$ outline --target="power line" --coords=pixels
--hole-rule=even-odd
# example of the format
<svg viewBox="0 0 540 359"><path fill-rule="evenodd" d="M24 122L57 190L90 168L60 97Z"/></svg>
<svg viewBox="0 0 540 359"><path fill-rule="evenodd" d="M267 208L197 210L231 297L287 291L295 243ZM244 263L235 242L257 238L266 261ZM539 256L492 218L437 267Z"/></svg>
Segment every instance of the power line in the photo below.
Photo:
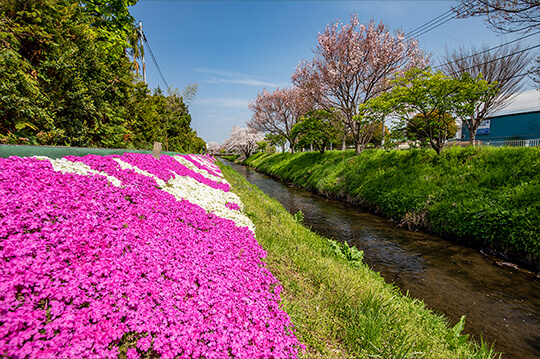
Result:
<svg viewBox="0 0 540 359"><path fill-rule="evenodd" d="M457 14L453 14L453 10L451 9L429 21L406 34L406 38L414 37L418 37L444 24L457 17Z"/></svg>
<svg viewBox="0 0 540 359"><path fill-rule="evenodd" d="M424 30L424 31L415 34L414 37L418 37L440 26L454 19L456 17L454 16L444 19L444 21L440 22L433 26Z"/></svg>
<svg viewBox="0 0 540 359"><path fill-rule="evenodd" d="M501 82L509 80L514 78L518 78L526 76L531 74L529 72L525 72L520 74L510 76L503 79L495 80L498 81L499 83Z"/></svg>
<svg viewBox="0 0 540 359"><path fill-rule="evenodd" d="M412 30L408 33L407 32L406 37L410 37L413 34L417 32L422 31L424 27L429 26L431 23L436 21L452 12L452 10L449 10L444 13L426 23Z"/></svg>
<svg viewBox="0 0 540 359"><path fill-rule="evenodd" d="M506 46L534 35L540 34L540 30L538 32L527 35L505 43L491 48L486 49L480 52L469 55L453 61L447 62L447 63L432 67L435 69L449 64L450 64L466 59L472 57L500 48L504 46Z"/></svg>
<svg viewBox="0 0 540 359"><path fill-rule="evenodd" d="M146 38L143 33L143 38L145 42L146 43L151 56L160 76L166 87L169 94L170 96L170 88L160 68L154 55L148 42Z"/></svg>

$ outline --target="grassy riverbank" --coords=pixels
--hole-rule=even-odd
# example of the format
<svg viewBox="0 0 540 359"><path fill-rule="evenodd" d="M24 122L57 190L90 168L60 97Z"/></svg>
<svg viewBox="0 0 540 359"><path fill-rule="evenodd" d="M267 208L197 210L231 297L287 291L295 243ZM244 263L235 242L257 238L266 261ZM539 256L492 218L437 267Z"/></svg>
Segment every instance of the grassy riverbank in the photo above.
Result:
<svg viewBox="0 0 540 359"><path fill-rule="evenodd" d="M385 283L383 279L359 260L360 253L322 238L301 225L301 215L292 216L275 200L268 197L228 166L221 166L222 172L231 185L232 190L242 199L247 214L255 225L257 240L267 252L266 262L273 275L277 277L283 287L281 294L283 307L295 325L297 338L308 347L302 356L306 358L326 357L343 358L493 358L493 353L484 345L479 345L460 335L460 323L453 327L443 318L427 310L422 302L400 294L398 288Z"/></svg>
<svg viewBox="0 0 540 359"><path fill-rule="evenodd" d="M352 151L338 151L303 153L257 154L249 158L245 163L264 173L272 175L327 196L344 199L380 213L411 229L421 229L469 243L475 246L492 248L514 259L538 268L540 264L540 154L540 148L449 148L438 157L433 150L418 149L402 151L369 150L356 157Z"/></svg>

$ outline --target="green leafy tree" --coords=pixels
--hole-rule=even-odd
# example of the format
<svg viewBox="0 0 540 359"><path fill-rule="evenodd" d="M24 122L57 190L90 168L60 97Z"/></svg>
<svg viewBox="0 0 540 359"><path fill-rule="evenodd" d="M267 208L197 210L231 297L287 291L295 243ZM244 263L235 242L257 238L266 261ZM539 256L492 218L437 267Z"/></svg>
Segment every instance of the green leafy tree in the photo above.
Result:
<svg viewBox="0 0 540 359"><path fill-rule="evenodd" d="M277 134L275 134L267 133L264 138L264 140L268 142L271 146L281 147L282 148L282 152L285 152L285 146L287 142L287 140L284 136Z"/></svg>
<svg viewBox="0 0 540 359"><path fill-rule="evenodd" d="M358 122L357 141L356 146L362 151L371 141L376 132L382 136L382 125L385 119L393 110L394 102L386 92L359 105L358 111L358 115L355 116L355 120ZM379 144L381 140L381 137L379 137Z"/></svg>
<svg viewBox="0 0 540 359"><path fill-rule="evenodd" d="M338 120L333 112L326 110L314 110L309 112L294 125L292 131L293 135L299 139L298 144L303 147L313 144L312 145L322 154L330 143L336 143L344 131Z"/></svg>
<svg viewBox="0 0 540 359"><path fill-rule="evenodd" d="M471 145L476 146L476 132L483 120L487 118L492 111L498 101L498 97L504 98L507 94L501 94L504 89L497 81L489 82L483 80L483 76L481 72L477 77L473 77L467 73L460 74L460 82L461 86L456 96L456 102L457 106L454 107L454 112L456 116L460 118L463 126L469 130Z"/></svg>
<svg viewBox="0 0 540 359"><path fill-rule="evenodd" d="M177 90L171 91L171 95L166 96L160 88L156 89L153 94L149 93L146 87L139 87L137 94L133 98L132 110L135 120L133 127L134 136L133 140L136 147L146 149L151 149L154 142L160 142L164 144L164 149L168 151L185 152L200 152L206 147L206 143L197 136L196 132L191 129L191 116L186 105Z"/></svg>
<svg viewBox="0 0 540 359"><path fill-rule="evenodd" d="M153 141L161 141L168 150L200 152L206 146L191 127L191 119L185 99L192 100L197 92L197 85L189 85L181 97L176 89L166 96L158 89L152 94L144 83L139 82L133 71L133 65L127 54L130 48L129 39L136 29L127 7L135 4L136 0L35 0L29 1L5 0L0 2L0 108L0 141L7 143L151 149Z"/></svg>
<svg viewBox="0 0 540 359"><path fill-rule="evenodd" d="M127 52L132 58L133 69L135 70L136 75L139 75L139 72L145 73L146 70L144 61L142 64L142 69L138 62L138 61L143 59L144 57L143 34L141 29L137 28L133 28L131 32L128 35L128 45Z"/></svg>
<svg viewBox="0 0 540 359"><path fill-rule="evenodd" d="M410 119L406 124L405 133L407 139L414 141L419 141L424 146L429 143L430 135L436 137L445 134L447 138L453 138L457 133L457 125L454 117L447 113L440 115L436 112L432 114L433 118L428 119L422 114L418 114Z"/></svg>
<svg viewBox="0 0 540 359"><path fill-rule="evenodd" d="M267 149L269 145L270 144L266 141L261 141L256 143L258 147L258 151L262 152L266 152Z"/></svg>
<svg viewBox="0 0 540 359"><path fill-rule="evenodd" d="M128 7L136 4L138 0L81 0L72 2L79 2L82 6L83 11L87 14L93 28L97 33L99 42L98 46L113 58L121 57L130 46L130 38L134 33L135 28L134 24L135 20L131 15Z"/></svg>
<svg viewBox="0 0 540 359"><path fill-rule="evenodd" d="M451 114L457 114L462 116L474 108L474 104L482 98L490 89L489 84L479 76L474 78L466 74L456 77L448 77L440 71L434 72L429 68L424 70L414 69L407 71L404 76L396 78L393 82L394 86L388 96L388 100L394 111L400 115L406 126L408 123L411 133L421 134L436 152L440 154L447 139L455 134L455 122Z"/></svg>
<svg viewBox="0 0 540 359"><path fill-rule="evenodd" d="M115 57L103 51L105 39L100 35L104 30L93 26L92 19L78 2L63 0L38 0L26 2L14 0L6 0L0 4L0 40L3 46L0 57L0 111L1 134L19 138L29 138L42 144L117 147L124 147L129 125L125 106L133 85L133 77L127 57L123 53Z"/></svg>

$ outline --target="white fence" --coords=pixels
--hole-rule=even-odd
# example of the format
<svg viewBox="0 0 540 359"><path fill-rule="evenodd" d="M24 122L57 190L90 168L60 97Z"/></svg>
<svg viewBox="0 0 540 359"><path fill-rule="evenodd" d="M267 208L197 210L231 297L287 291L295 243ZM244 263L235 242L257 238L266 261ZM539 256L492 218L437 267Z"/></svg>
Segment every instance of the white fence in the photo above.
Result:
<svg viewBox="0 0 540 359"><path fill-rule="evenodd" d="M526 140L514 140L492 141L481 141L481 146L504 147L508 146L509 147L531 147L540 146L540 139L528 139Z"/></svg>

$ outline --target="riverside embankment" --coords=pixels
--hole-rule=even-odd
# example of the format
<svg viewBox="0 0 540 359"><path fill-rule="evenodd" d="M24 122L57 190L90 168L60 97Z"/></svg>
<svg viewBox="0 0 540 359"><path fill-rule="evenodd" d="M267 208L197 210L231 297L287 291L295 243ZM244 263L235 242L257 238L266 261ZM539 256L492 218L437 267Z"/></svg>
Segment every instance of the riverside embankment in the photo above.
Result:
<svg viewBox="0 0 540 359"><path fill-rule="evenodd" d="M494 351L504 353L501 358L540 359L540 280L532 272L494 265L494 257L482 255L479 251L443 238L419 231L413 232L389 222L383 217L372 214L348 203L323 197L257 172L249 167L234 163L224 162L231 166L270 197L276 199L290 214L303 213L302 224L316 233L365 251L363 262L383 277L387 283L391 283L399 287L400 291L421 300L434 312L442 314L454 324L465 314L466 324L463 332L477 339L482 338L488 343L494 343Z"/></svg>
<svg viewBox="0 0 540 359"><path fill-rule="evenodd" d="M301 214L292 215L276 200L265 195L257 186L249 184L243 176L227 166L221 166L223 174L231 186L231 191L237 194L244 204L244 211L254 223L257 240L267 253L265 260L267 267L279 281L282 289L280 293L283 308L289 315L295 328L295 335L306 347L306 351L302 352L302 358L429 358L437 359L476 358L494 358L494 353L485 342L479 347L480 337L475 337L476 344L462 334L462 323L451 322L427 308L422 302L407 295L403 295L396 286L387 283L361 259L356 250L344 244L321 237L304 225Z"/></svg>
<svg viewBox="0 0 540 359"><path fill-rule="evenodd" d="M413 230L420 229L486 250L496 251L504 259L518 262L536 270L540 268L540 148L450 148L437 155L431 150L418 149L402 151L368 150L355 157L353 151L335 151L303 153L257 154L247 159L244 163L262 172L325 196L344 200L386 216L400 225Z"/></svg>

